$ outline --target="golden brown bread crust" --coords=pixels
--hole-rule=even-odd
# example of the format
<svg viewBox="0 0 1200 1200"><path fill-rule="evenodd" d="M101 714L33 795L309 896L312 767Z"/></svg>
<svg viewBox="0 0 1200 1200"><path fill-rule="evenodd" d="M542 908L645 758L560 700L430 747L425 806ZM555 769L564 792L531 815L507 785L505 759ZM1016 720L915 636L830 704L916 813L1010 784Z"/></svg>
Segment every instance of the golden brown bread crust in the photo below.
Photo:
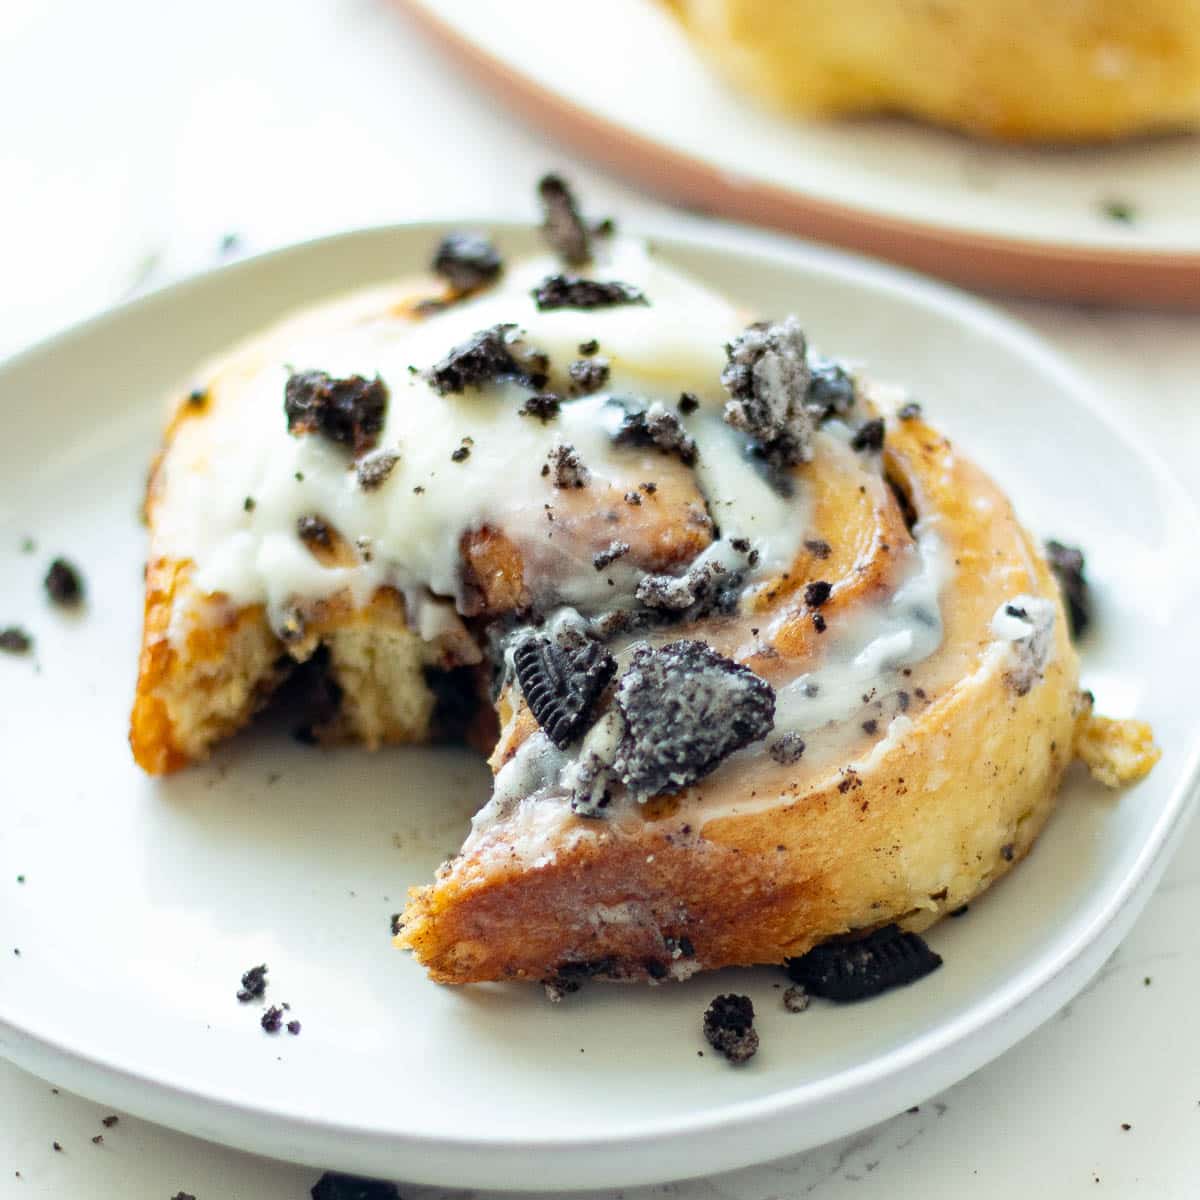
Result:
<svg viewBox="0 0 1200 1200"><path fill-rule="evenodd" d="M972 133L1009 140L1096 141L1149 131L1200 127L1200 3L1196 0L1078 0L1069 4L1033 0L838 0L667 0L708 59L738 85L772 103L806 114L900 112Z"/></svg>

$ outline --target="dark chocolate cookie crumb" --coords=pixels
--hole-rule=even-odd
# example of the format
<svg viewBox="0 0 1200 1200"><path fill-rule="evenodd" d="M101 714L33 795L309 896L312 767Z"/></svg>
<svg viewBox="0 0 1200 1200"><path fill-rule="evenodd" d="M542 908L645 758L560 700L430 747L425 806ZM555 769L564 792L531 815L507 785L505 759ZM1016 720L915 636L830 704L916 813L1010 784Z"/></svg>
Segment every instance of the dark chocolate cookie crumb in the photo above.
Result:
<svg viewBox="0 0 1200 1200"><path fill-rule="evenodd" d="M393 452L383 452L359 461L356 470L359 486L365 491L375 491L384 484L399 461L399 455Z"/></svg>
<svg viewBox="0 0 1200 1200"><path fill-rule="evenodd" d="M300 1021L294 1019L287 1022L286 1028L289 1034L295 1036L299 1035L302 1027Z"/></svg>
<svg viewBox="0 0 1200 1200"><path fill-rule="evenodd" d="M564 998L579 991L582 985L580 980L556 976L543 982L543 987L547 1000L555 1004L561 1003Z"/></svg>
<svg viewBox="0 0 1200 1200"><path fill-rule="evenodd" d="M805 588L804 597L806 605L811 608L819 608L827 602L832 592L832 584L826 581L820 580L808 583Z"/></svg>
<svg viewBox="0 0 1200 1200"><path fill-rule="evenodd" d="M501 274L503 267L501 256L490 240L481 234L472 232L452 232L444 237L437 247L432 265L433 270L450 284L457 292L468 292L495 281Z"/></svg>
<svg viewBox="0 0 1200 1200"><path fill-rule="evenodd" d="M580 355L587 357L591 356L597 353L599 349L599 343L597 339L591 339L578 345L578 351Z"/></svg>
<svg viewBox="0 0 1200 1200"><path fill-rule="evenodd" d="M785 990L782 997L783 1006L790 1013L799 1013L805 1011L811 1003L811 998L802 986L794 985Z"/></svg>
<svg viewBox="0 0 1200 1200"><path fill-rule="evenodd" d="M574 275L556 274L545 278L531 293L539 311L551 311L564 309L593 310L624 305L648 305L649 301L638 287L618 281L593 280Z"/></svg>
<svg viewBox="0 0 1200 1200"><path fill-rule="evenodd" d="M626 503L632 506L641 506L642 502L642 497L640 493L635 491L631 491L626 493L624 497Z"/></svg>
<svg viewBox="0 0 1200 1200"><path fill-rule="evenodd" d="M249 969L241 975L241 989L237 993L237 999L243 1003L247 1003L253 999L260 999L264 994L266 989L268 968L266 964L260 964Z"/></svg>
<svg viewBox="0 0 1200 1200"><path fill-rule="evenodd" d="M1013 862L1015 855L1015 848L1014 844L1010 842L1003 845L1000 851L1002 858L1007 862Z"/></svg>
<svg viewBox="0 0 1200 1200"><path fill-rule="evenodd" d="M877 452L882 450L885 437L885 424L881 418L875 418L866 422L855 432L850 444L852 449L858 451Z"/></svg>
<svg viewBox="0 0 1200 1200"><path fill-rule="evenodd" d="M106 1128L112 1128L119 1123L119 1118L115 1115L109 1115L101 1120L101 1124Z"/></svg>
<svg viewBox="0 0 1200 1200"><path fill-rule="evenodd" d="M193 1194L180 1191L170 1200L197 1200L196 1196Z"/></svg>
<svg viewBox="0 0 1200 1200"><path fill-rule="evenodd" d="M432 387L439 395L462 394L468 387L479 388L491 382L512 382L538 391L546 385L549 360L545 354L529 346L519 335L516 325L507 322L478 331L465 341L456 345L428 371L427 376Z"/></svg>
<svg viewBox="0 0 1200 1200"><path fill-rule="evenodd" d="M52 1149L56 1152L63 1153L63 1148L61 1144L57 1141L52 1141Z"/></svg>
<svg viewBox="0 0 1200 1200"><path fill-rule="evenodd" d="M373 448L382 426L389 397L388 389L380 377L368 380L358 375L337 379L321 371L309 370L292 374L286 382L284 407L289 432L295 435L318 434L347 447L357 456Z"/></svg>
<svg viewBox="0 0 1200 1200"><path fill-rule="evenodd" d="M542 233L550 246L570 266L582 266L591 259L591 251L589 231L581 216L574 196L566 182L556 174L548 174L539 181L538 192L543 211Z"/></svg>
<svg viewBox="0 0 1200 1200"><path fill-rule="evenodd" d="M809 363L810 377L805 399L805 406L810 415L818 424L834 416L844 417L850 413L856 403L856 391L853 379L839 364L826 360L816 360Z"/></svg>
<svg viewBox="0 0 1200 1200"><path fill-rule="evenodd" d="M311 1200L401 1200L400 1193L394 1184L379 1180L375 1180L334 1172L326 1172L310 1190Z"/></svg>
<svg viewBox="0 0 1200 1200"><path fill-rule="evenodd" d="M306 514L297 519L297 534L301 541L310 547L329 548L332 544L332 533L328 524L321 518L313 514Z"/></svg>
<svg viewBox="0 0 1200 1200"><path fill-rule="evenodd" d="M922 415L922 408L920 404L914 401L910 401L901 406L897 412L898 419L902 421L908 421L920 419Z"/></svg>
<svg viewBox="0 0 1200 1200"><path fill-rule="evenodd" d="M572 362L568 368L568 374L571 380L573 393L582 395L597 392L607 384L610 374L610 365L607 359L598 357L590 359L579 359Z"/></svg>
<svg viewBox="0 0 1200 1200"><path fill-rule="evenodd" d="M942 960L917 934L901 931L897 925L890 924L859 940L822 943L802 956L788 960L785 965L789 977L813 995L841 1002L861 1000L920 979L941 965Z"/></svg>
<svg viewBox="0 0 1200 1200"><path fill-rule="evenodd" d="M744 1063L756 1053L759 1045L759 1038L753 1027L754 1017L753 1003L747 995L724 994L716 996L704 1013L703 1030L707 1041L730 1062L734 1064Z"/></svg>
<svg viewBox="0 0 1200 1200"><path fill-rule="evenodd" d="M720 380L730 397L723 410L725 422L749 435L756 442L764 458L778 473L812 458L813 421L804 404L810 380L804 333L793 316L777 324L762 322L752 325L726 348L728 361Z"/></svg>
<svg viewBox="0 0 1200 1200"><path fill-rule="evenodd" d="M565 645L546 636L528 635L515 647L513 659L517 680L534 717L551 741L560 749L565 749L586 726L595 704L615 673L616 662L600 643L589 639L576 646Z"/></svg>
<svg viewBox="0 0 1200 1200"><path fill-rule="evenodd" d="M56 558L51 564L44 580L44 585L50 598L54 603L65 606L74 606L82 601L84 593L82 578L77 568L63 558Z"/></svg>
<svg viewBox="0 0 1200 1200"><path fill-rule="evenodd" d="M1045 548L1048 563L1062 590L1067 606L1070 630L1073 637L1077 638L1083 634L1091 623L1091 598L1085 575L1085 557L1080 549L1051 539L1046 541Z"/></svg>
<svg viewBox="0 0 1200 1200"><path fill-rule="evenodd" d="M861 727L866 734L873 736L878 732L878 723L877 719L872 718L863 722Z"/></svg>
<svg viewBox="0 0 1200 1200"><path fill-rule="evenodd" d="M804 544L806 549L815 557L822 560L829 558L832 552L830 544L826 541L818 539L808 539Z"/></svg>
<svg viewBox="0 0 1200 1200"><path fill-rule="evenodd" d="M595 570L601 571L615 561L629 553L630 549L629 543L617 540L613 540L605 549L594 554L592 558L592 563Z"/></svg>
<svg viewBox="0 0 1200 1200"><path fill-rule="evenodd" d="M818 633L824 633L827 628L827 623L825 617L819 612L813 614L812 619L813 626Z"/></svg>
<svg viewBox="0 0 1200 1200"><path fill-rule="evenodd" d="M543 468L543 474L552 474L554 486L560 489L581 488L586 487L590 479L590 473L576 449L570 444L563 443L554 447L549 454L548 470Z"/></svg>
<svg viewBox="0 0 1200 1200"><path fill-rule="evenodd" d="M791 765L799 761L806 748L806 744L802 737L796 732L788 732L777 739L770 745L769 752L772 759L782 765Z"/></svg>
<svg viewBox="0 0 1200 1200"><path fill-rule="evenodd" d="M103 1135L97 1134L91 1137L91 1142L95 1145L100 1145L104 1143Z"/></svg>
<svg viewBox="0 0 1200 1200"><path fill-rule="evenodd" d="M665 455L674 455L686 466L694 466L699 455L695 440L687 433L678 417L659 403L654 403L645 411L627 412L615 435L617 444L656 448Z"/></svg>
<svg viewBox="0 0 1200 1200"><path fill-rule="evenodd" d="M685 415L689 415L697 411L700 406L700 401L693 393L687 392L682 392L677 403L678 410Z"/></svg>
<svg viewBox="0 0 1200 1200"><path fill-rule="evenodd" d="M560 413L562 398L554 393L539 393L529 397L518 411L519 415L535 417L545 423L557 417Z"/></svg>
<svg viewBox="0 0 1200 1200"><path fill-rule="evenodd" d="M284 1008L272 1004L263 1012L260 1022L262 1029L271 1035L279 1032L283 1022Z"/></svg>
<svg viewBox="0 0 1200 1200"><path fill-rule="evenodd" d="M452 462L459 463L464 461L470 456L471 450L471 446L465 443L454 450L450 456Z"/></svg>
<svg viewBox="0 0 1200 1200"><path fill-rule="evenodd" d="M25 654L32 648L33 639L26 631L13 625L0 631L0 651L15 654Z"/></svg>
<svg viewBox="0 0 1200 1200"><path fill-rule="evenodd" d="M647 574L639 581L635 593L636 599L647 608L681 619L696 619L713 612L728 614L736 610L744 573L730 570L716 561L695 563L681 576Z"/></svg>
<svg viewBox="0 0 1200 1200"><path fill-rule="evenodd" d="M625 725L612 765L617 776L640 801L689 786L715 769L731 753L769 734L774 722L775 694L771 686L749 669L719 654L700 641L682 640L657 648L641 647L635 651L617 689L616 703Z"/></svg>

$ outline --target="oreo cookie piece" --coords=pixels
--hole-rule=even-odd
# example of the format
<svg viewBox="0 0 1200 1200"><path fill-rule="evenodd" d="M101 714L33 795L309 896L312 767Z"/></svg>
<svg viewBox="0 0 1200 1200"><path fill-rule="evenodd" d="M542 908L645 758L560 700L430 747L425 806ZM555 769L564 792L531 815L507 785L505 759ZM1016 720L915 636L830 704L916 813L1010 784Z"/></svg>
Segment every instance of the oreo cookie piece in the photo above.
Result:
<svg viewBox="0 0 1200 1200"><path fill-rule="evenodd" d="M322 371L310 370L291 374L286 384L284 406L288 431L294 435L319 434L334 442L349 447L357 456L374 447L378 434L382 430L389 393L380 376L370 381L358 375L337 379Z"/></svg>
<svg viewBox="0 0 1200 1200"><path fill-rule="evenodd" d="M878 452L883 449L885 437L885 424L882 418L874 418L866 422L857 429L850 442L851 448L857 451Z"/></svg>
<svg viewBox="0 0 1200 1200"><path fill-rule="evenodd" d="M575 360L568 366L568 375L571 381L571 391L575 394L589 394L599 391L607 384L610 373L610 364L606 358L593 357Z"/></svg>
<svg viewBox="0 0 1200 1200"><path fill-rule="evenodd" d="M723 413L725 422L753 437L769 464L779 468L796 465L812 458L813 421L806 404L811 377L804 334L794 316L774 324L762 322L749 326L743 334L726 347L728 361L720 380L730 396Z"/></svg>
<svg viewBox="0 0 1200 1200"><path fill-rule="evenodd" d="M729 754L767 735L774 725L775 694L771 686L749 669L722 656L700 641L680 640L655 649L644 645L636 650L618 685L615 702L625 725L613 759L613 772L639 801L691 785L714 770Z"/></svg>
<svg viewBox="0 0 1200 1200"><path fill-rule="evenodd" d="M601 281L582 278L574 275L558 274L546 277L531 293L540 312L562 309L591 310L626 305L648 305L649 301L638 287L618 281Z"/></svg>
<svg viewBox="0 0 1200 1200"><path fill-rule="evenodd" d="M393 1183L333 1172L325 1172L310 1190L311 1200L401 1200L400 1193Z"/></svg>
<svg viewBox="0 0 1200 1200"><path fill-rule="evenodd" d="M699 455L696 441L689 435L678 417L659 402L655 402L648 409L633 412L627 411L614 437L616 444L644 447L654 447L664 454L676 456L686 466L694 466Z"/></svg>
<svg viewBox="0 0 1200 1200"><path fill-rule="evenodd" d="M759 1038L753 1027L754 1015L753 1003L747 995L723 994L714 998L705 1011L703 1021L703 1031L708 1042L730 1062L734 1064L744 1063L756 1053L759 1045Z"/></svg>
<svg viewBox="0 0 1200 1200"><path fill-rule="evenodd" d="M548 174L539 181L538 192L543 211L542 233L552 248L568 265L579 267L587 263L591 257L590 235L571 190L560 176Z"/></svg>
<svg viewBox="0 0 1200 1200"><path fill-rule="evenodd" d="M834 416L845 417L853 408L856 401L855 385L851 376L837 363L823 359L809 362L810 376L804 405L815 422L820 423Z"/></svg>
<svg viewBox="0 0 1200 1200"><path fill-rule="evenodd" d="M918 934L901 931L897 925L890 924L857 941L828 942L815 947L803 956L787 960L785 967L790 979L803 986L809 994L840 1002L855 1001L875 996L893 988L909 984L929 974L942 964L942 960Z"/></svg>
<svg viewBox="0 0 1200 1200"><path fill-rule="evenodd" d="M503 263L498 251L488 238L475 232L452 232L442 239L437 248L432 265L434 272L441 276L458 292L472 291L496 280L503 270Z"/></svg>
<svg viewBox="0 0 1200 1200"><path fill-rule="evenodd" d="M594 706L615 673L616 662L600 643L587 639L572 647L542 635L528 635L515 647L513 659L517 680L533 715L539 725L556 747L564 750L587 725Z"/></svg>
<svg viewBox="0 0 1200 1200"><path fill-rule="evenodd" d="M1083 634L1091 623L1091 601L1089 589L1085 576L1085 557L1080 549L1052 540L1047 540L1044 547L1048 564L1062 590L1067 607L1071 636L1077 638Z"/></svg>
<svg viewBox="0 0 1200 1200"><path fill-rule="evenodd" d="M527 345L521 338L516 326L511 323L503 323L478 331L465 341L452 347L445 357L428 370L427 378L438 395L461 394L469 387L478 388L490 382L514 382L536 391L541 390L547 382L549 361L545 354Z"/></svg>

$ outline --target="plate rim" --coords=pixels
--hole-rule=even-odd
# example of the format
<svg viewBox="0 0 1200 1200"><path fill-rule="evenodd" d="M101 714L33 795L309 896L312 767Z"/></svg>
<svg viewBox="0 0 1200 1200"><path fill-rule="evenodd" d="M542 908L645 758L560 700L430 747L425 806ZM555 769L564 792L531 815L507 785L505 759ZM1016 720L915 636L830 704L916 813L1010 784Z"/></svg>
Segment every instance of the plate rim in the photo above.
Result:
<svg viewBox="0 0 1200 1200"><path fill-rule="evenodd" d="M844 1134L901 1109L898 1097L924 1098L994 1058L1037 1027L1083 986L1139 913L1200 795L1200 742L1185 756L1154 823L1121 881L1070 943L1026 967L986 998L894 1051L826 1078L724 1105L705 1114L677 1117L591 1137L489 1137L486 1130L453 1137L408 1134L395 1128L289 1114L228 1095L199 1094L173 1082L98 1057L64 1037L10 1014L0 996L0 1053L26 1068L144 1117L245 1149L318 1165L368 1166L383 1174L403 1163L406 1177L417 1182L556 1189L580 1185L578 1175L588 1174L590 1186L622 1186L727 1170ZM764 257L798 270L817 271L877 292L888 292L986 334L1055 379L1088 413L1126 443L1172 500L1200 524L1196 503L1171 469L1126 417L1099 403L1095 391L1066 358L1020 321L953 287L846 252L686 216L635 222L636 230L670 253L674 247L749 259ZM0 362L0 386L9 373L56 351L61 344L90 336L197 289L235 286L239 275L330 250L349 241L434 237L456 222L427 220L361 227L291 244L198 272L60 330ZM866 1119L824 1123L815 1139L797 1131L793 1123L819 1105L848 1108L856 1095ZM941 1061L941 1081L904 1090L904 1073L919 1062ZM469 223L528 237L534 226L522 220L483 221L476 214ZM617 1147L627 1152L619 1164L607 1161ZM536 1165L525 1160L530 1153L543 1156Z"/></svg>
<svg viewBox="0 0 1200 1200"><path fill-rule="evenodd" d="M825 241L852 252L869 254L967 286L1044 299L1066 299L1183 311L1200 311L1200 252L1074 245L1045 240L968 231L913 218L900 218L858 205L840 203L731 170L629 128L584 107L528 75L467 36L438 11L435 0L392 0L439 49L536 127L673 203L703 207L714 216L745 221L787 234Z"/></svg>

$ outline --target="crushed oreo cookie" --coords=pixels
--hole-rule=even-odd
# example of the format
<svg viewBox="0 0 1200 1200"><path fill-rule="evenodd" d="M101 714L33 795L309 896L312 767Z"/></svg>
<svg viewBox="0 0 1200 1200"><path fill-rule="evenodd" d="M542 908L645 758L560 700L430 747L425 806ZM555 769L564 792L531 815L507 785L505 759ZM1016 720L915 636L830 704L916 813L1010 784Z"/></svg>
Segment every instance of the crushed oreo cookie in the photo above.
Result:
<svg viewBox="0 0 1200 1200"><path fill-rule="evenodd" d="M828 559L833 551L830 544L826 541L818 539L809 539L804 542L805 548L816 558L822 560Z"/></svg>
<svg viewBox="0 0 1200 1200"><path fill-rule="evenodd" d="M401 1200L400 1193L394 1184L384 1181L371 1179L334 1172L325 1172L310 1190L311 1200Z"/></svg>
<svg viewBox="0 0 1200 1200"><path fill-rule="evenodd" d="M538 393L529 397L518 411L519 415L534 417L546 423L558 416L561 408L562 398L554 393Z"/></svg>
<svg viewBox="0 0 1200 1200"><path fill-rule="evenodd" d="M24 630L14 625L0 630L0 651L13 654L26 654L32 647L34 639Z"/></svg>
<svg viewBox="0 0 1200 1200"><path fill-rule="evenodd" d="M607 384L610 374L610 365L607 359L598 357L589 359L583 358L573 361L568 368L572 393L580 395L589 394L599 391Z"/></svg>
<svg viewBox="0 0 1200 1200"><path fill-rule="evenodd" d="M798 732L787 732L773 742L769 748L769 754L774 761L782 765L791 765L799 761L803 755L807 745Z"/></svg>
<svg viewBox="0 0 1200 1200"><path fill-rule="evenodd" d="M613 539L606 548L592 555L592 564L595 570L601 571L615 561L629 553L630 549L629 543Z"/></svg>
<svg viewBox="0 0 1200 1200"><path fill-rule="evenodd" d="M383 452L359 461L356 470L358 484L365 491L371 492L377 490L384 484L399 461L399 455L393 452Z"/></svg>
<svg viewBox="0 0 1200 1200"><path fill-rule="evenodd" d="M883 449L885 437L885 424L882 418L873 418L860 426L853 436L850 443L852 449L857 451L878 452Z"/></svg>
<svg viewBox="0 0 1200 1200"><path fill-rule="evenodd" d="M426 373L432 387L440 396L463 394L468 387L478 388L492 382L512 382L536 391L542 389L548 380L548 356L524 343L515 324L503 323L478 331L463 342L456 345Z"/></svg>
<svg viewBox="0 0 1200 1200"><path fill-rule="evenodd" d="M512 653L517 680L534 717L549 739L560 749L565 749L586 726L597 701L615 674L616 662L600 643L589 639L581 639L575 644L539 635L528 635L519 642Z"/></svg>
<svg viewBox="0 0 1200 1200"><path fill-rule="evenodd" d="M587 263L591 257L590 235L571 189L561 177L549 173L538 182L538 194L543 212L542 232L552 249L569 265L578 267Z"/></svg>
<svg viewBox="0 0 1200 1200"><path fill-rule="evenodd" d="M531 293L539 311L551 311L564 309L591 310L627 305L648 305L649 301L638 287L618 281L593 280L574 275L556 274L545 278Z"/></svg>
<svg viewBox="0 0 1200 1200"><path fill-rule="evenodd" d="M788 976L812 995L840 1002L861 1000L916 981L940 967L942 960L917 933L903 932L896 924L890 924L859 940L822 943L802 956L790 959L785 964Z"/></svg>
<svg viewBox="0 0 1200 1200"><path fill-rule="evenodd" d="M688 392L682 392L676 406L680 412L685 415L689 415L697 411L700 406L700 402L698 398L695 394Z"/></svg>
<svg viewBox="0 0 1200 1200"><path fill-rule="evenodd" d="M543 468L543 474L552 475L554 486L561 489L584 488L590 480L590 473L574 446L561 442L548 453L548 465Z"/></svg>
<svg viewBox="0 0 1200 1200"><path fill-rule="evenodd" d="M260 1024L263 1030L270 1034L276 1034L282 1028L285 1008L271 1004L263 1013L260 1019Z"/></svg>
<svg viewBox="0 0 1200 1200"><path fill-rule="evenodd" d="M376 376L372 381L358 375L337 379L322 371L309 370L291 374L285 386L284 408L289 432L294 435L319 434L334 442L349 447L356 457L373 448L383 424L389 393L381 378Z"/></svg>
<svg viewBox="0 0 1200 1200"><path fill-rule="evenodd" d="M647 608L683 619L696 619L714 612L729 613L735 611L739 602L743 573L731 570L715 560L693 564L683 575L647 574L639 581L635 593L637 601Z"/></svg>
<svg viewBox="0 0 1200 1200"><path fill-rule="evenodd" d="M832 361L818 359L809 361L810 376L805 399L805 407L815 422L819 424L834 416L844 417L852 411L856 402L856 391L853 379L843 367Z"/></svg>
<svg viewBox="0 0 1200 1200"><path fill-rule="evenodd" d="M437 247L432 264L433 270L458 292L469 292L495 281L504 269L500 253L486 236L473 232L452 232L444 237Z"/></svg>
<svg viewBox="0 0 1200 1200"><path fill-rule="evenodd" d="M266 964L260 964L249 969L241 975L241 988L237 993L237 1000L242 1003L247 1003L254 999L259 999L264 995L267 985L267 978L268 968Z"/></svg>
<svg viewBox="0 0 1200 1200"><path fill-rule="evenodd" d="M596 354L599 350L599 344L598 340L593 338L578 345L578 351L581 356L588 357Z"/></svg>
<svg viewBox="0 0 1200 1200"><path fill-rule="evenodd" d="M1091 623L1091 598L1085 575L1085 557L1079 548L1050 539L1046 541L1044 546L1048 564L1059 584L1066 602L1071 636L1077 638L1085 632Z"/></svg>
<svg viewBox="0 0 1200 1200"><path fill-rule="evenodd" d="M720 379L730 398L724 406L724 421L750 436L768 465L782 478L787 468L812 459L813 422L805 404L810 379L805 337L795 317L776 324L761 322L753 325L726 347L728 361Z"/></svg>
<svg viewBox="0 0 1200 1200"><path fill-rule="evenodd" d="M84 594L84 587L81 575L76 567L63 558L56 558L51 564L44 580L44 586L51 600L60 606L75 606L82 601Z"/></svg>
<svg viewBox="0 0 1200 1200"><path fill-rule="evenodd" d="M797 985L787 988L784 992L782 997L783 1007L790 1013L799 1013L807 1010L811 1002L811 998L803 987Z"/></svg>
<svg viewBox="0 0 1200 1200"><path fill-rule="evenodd" d="M465 441L450 454L450 460L456 463L460 463L465 461L470 457L471 451L471 443Z"/></svg>
<svg viewBox="0 0 1200 1200"><path fill-rule="evenodd" d="M638 411L627 411L614 437L616 444L643 447L654 447L665 455L674 455L686 466L694 466L699 455L695 440L688 434L677 416L660 403L656 402L647 409Z"/></svg>
<svg viewBox="0 0 1200 1200"><path fill-rule="evenodd" d="M297 518L297 534L301 541L310 547L329 548L332 544L333 536L329 525L320 517L314 514L308 514Z"/></svg>
<svg viewBox="0 0 1200 1200"><path fill-rule="evenodd" d="M749 1060L758 1051L759 1039L754 1027L754 1010L752 1001L747 995L723 994L714 998L705 1011L703 1021L703 1033L709 1044L733 1064L740 1064Z"/></svg>
<svg viewBox="0 0 1200 1200"><path fill-rule="evenodd" d="M900 421L910 421L922 418L922 406L917 402L913 401L909 401L899 408L896 415Z"/></svg>
<svg viewBox="0 0 1200 1200"><path fill-rule="evenodd" d="M832 584L827 581L819 580L808 583L804 590L804 597L806 605L810 608L818 608L824 605L830 597L832 590Z"/></svg>
<svg viewBox="0 0 1200 1200"><path fill-rule="evenodd" d="M614 701L623 721L623 731L612 762L615 774L640 801L689 786L713 771L729 755L768 734L774 724L775 694L771 686L749 669L719 654L700 641L682 640L656 648L638 647L619 683Z"/></svg>

